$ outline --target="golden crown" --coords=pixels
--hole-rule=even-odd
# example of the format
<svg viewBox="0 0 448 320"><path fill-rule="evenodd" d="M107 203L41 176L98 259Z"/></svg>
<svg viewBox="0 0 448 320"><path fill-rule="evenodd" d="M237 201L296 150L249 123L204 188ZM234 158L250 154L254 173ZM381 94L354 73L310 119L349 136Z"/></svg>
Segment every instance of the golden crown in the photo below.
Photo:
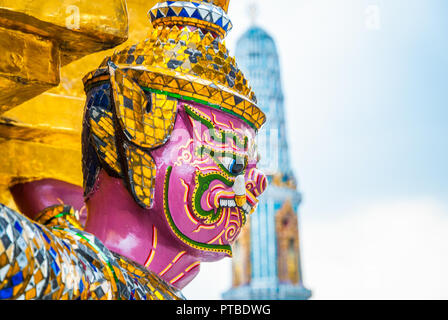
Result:
<svg viewBox="0 0 448 320"><path fill-rule="evenodd" d="M180 99L198 102L231 114L240 118L257 130L262 126L266 119L264 113L257 107L256 98L243 74L237 65L234 58L230 56L215 27L232 25L225 14L230 0L192 1L164 1L160 2L150 10L149 15L154 27L148 39L114 54L110 58L106 58L98 69L86 75L83 79L86 93L95 85L109 79L108 68L108 63L113 62L119 69L128 69L132 77L141 87L153 92L165 94Z"/></svg>

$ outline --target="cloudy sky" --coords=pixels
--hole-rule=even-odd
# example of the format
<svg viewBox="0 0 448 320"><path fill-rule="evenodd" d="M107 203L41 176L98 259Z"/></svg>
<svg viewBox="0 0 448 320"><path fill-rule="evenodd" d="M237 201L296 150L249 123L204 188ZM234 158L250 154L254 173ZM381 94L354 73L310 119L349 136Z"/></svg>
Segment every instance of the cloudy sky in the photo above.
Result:
<svg viewBox="0 0 448 320"><path fill-rule="evenodd" d="M276 41L280 55L292 162L304 200L300 208L302 255L305 285L312 290L314 299L448 299L448 155L448 111L446 107L448 92L448 18L448 2L441 0L233 0L228 12L235 26L226 42L233 53L237 38L250 26L247 7L252 1L258 4L257 23L269 32ZM219 299L221 292L230 288L230 260L202 266L202 272L185 291L186 297L192 299Z"/></svg>

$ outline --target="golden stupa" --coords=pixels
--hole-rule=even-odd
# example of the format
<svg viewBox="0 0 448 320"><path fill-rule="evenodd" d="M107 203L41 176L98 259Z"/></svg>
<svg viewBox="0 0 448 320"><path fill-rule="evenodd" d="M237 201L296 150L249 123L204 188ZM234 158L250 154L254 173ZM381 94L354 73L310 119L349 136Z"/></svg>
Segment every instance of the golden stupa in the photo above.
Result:
<svg viewBox="0 0 448 320"><path fill-rule="evenodd" d="M0 57L0 151L2 158L0 165L0 203L15 208L8 188L14 183L49 178L57 179L81 186L82 182L81 157L81 132L83 111L85 96L82 79L85 74L97 67L104 57L113 53L112 48L123 48L144 38L151 29L146 12L158 1L126 0L113 0L98 2L83 0L49 0L42 2L27 0L0 0L0 48L3 53Z"/></svg>

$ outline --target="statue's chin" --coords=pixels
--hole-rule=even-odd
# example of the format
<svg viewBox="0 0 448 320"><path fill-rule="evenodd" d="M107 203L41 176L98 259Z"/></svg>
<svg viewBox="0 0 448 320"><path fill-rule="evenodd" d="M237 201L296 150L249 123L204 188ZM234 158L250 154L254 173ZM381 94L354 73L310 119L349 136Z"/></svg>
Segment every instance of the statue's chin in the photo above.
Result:
<svg viewBox="0 0 448 320"><path fill-rule="evenodd" d="M198 258L203 262L216 262L221 260L225 258L231 258L232 256L232 254L225 253L209 252L205 252L203 251L199 253Z"/></svg>

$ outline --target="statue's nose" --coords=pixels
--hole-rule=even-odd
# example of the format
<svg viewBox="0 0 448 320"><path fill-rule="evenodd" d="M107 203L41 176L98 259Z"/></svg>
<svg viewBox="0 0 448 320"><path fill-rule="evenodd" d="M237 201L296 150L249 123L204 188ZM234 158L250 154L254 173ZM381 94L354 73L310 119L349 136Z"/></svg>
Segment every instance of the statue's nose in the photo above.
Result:
<svg viewBox="0 0 448 320"><path fill-rule="evenodd" d="M266 176L263 172L259 170L254 168L249 172L248 177L247 189L251 191L251 193L255 195L257 197L261 195L266 189L268 186L268 180Z"/></svg>

